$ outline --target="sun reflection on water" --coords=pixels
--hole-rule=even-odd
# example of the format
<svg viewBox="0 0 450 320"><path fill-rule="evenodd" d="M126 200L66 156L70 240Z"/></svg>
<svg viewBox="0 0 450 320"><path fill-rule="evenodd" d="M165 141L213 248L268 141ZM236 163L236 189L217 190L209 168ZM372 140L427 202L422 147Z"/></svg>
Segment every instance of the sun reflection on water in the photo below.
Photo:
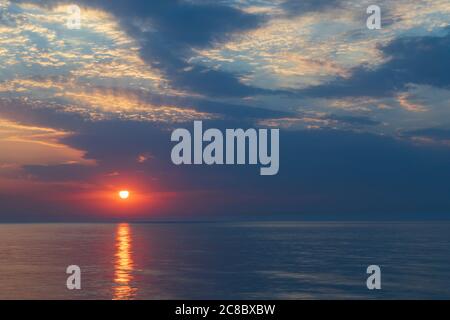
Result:
<svg viewBox="0 0 450 320"><path fill-rule="evenodd" d="M122 223L118 225L116 236L116 251L115 256L114 293L113 300L122 300L133 299L138 289L133 287L131 283L133 279L134 262L132 256L132 242L130 225L126 223Z"/></svg>

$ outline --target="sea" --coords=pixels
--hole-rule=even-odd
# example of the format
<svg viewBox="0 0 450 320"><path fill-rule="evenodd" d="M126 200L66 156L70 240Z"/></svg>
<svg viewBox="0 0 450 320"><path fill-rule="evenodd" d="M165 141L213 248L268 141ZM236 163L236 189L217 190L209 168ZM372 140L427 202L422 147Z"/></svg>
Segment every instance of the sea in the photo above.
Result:
<svg viewBox="0 0 450 320"><path fill-rule="evenodd" d="M0 224L0 299L100 299L104 300L153 299L287 299L292 300L315 299L450 299L450 222L327 222L271 221L267 222L212 222L100 223ZM380 289L369 289L367 268L373 264L380 268ZM67 273L69 265L79 267L79 289L69 289L67 282L72 273Z"/></svg>

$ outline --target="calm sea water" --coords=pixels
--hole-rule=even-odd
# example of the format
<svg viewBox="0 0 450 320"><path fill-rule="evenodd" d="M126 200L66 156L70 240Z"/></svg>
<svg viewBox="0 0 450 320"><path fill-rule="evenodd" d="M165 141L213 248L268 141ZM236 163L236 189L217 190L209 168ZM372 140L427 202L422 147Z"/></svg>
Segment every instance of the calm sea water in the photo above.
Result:
<svg viewBox="0 0 450 320"><path fill-rule="evenodd" d="M450 299L450 223L322 223L300 222L269 222L265 223L198 223L134 224L0 224L0 299L242 299L280 299L411 298ZM366 267L372 264L378 264L382 270L382 290L371 291L366 288ZM66 287L66 266L74 264L80 266L82 273L82 289L70 291Z"/></svg>

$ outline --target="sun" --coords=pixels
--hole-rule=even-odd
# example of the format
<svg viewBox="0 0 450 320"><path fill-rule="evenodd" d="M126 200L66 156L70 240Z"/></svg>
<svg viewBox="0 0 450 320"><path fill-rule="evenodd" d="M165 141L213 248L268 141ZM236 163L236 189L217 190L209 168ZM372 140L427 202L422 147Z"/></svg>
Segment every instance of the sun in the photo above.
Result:
<svg viewBox="0 0 450 320"><path fill-rule="evenodd" d="M118 194L120 198L126 200L124 199L128 199L130 194L128 190L120 190Z"/></svg>

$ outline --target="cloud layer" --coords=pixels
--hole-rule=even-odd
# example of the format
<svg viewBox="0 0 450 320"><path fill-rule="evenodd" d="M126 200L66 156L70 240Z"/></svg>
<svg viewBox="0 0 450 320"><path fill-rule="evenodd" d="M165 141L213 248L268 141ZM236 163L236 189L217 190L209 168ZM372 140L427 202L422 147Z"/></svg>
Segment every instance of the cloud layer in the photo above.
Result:
<svg viewBox="0 0 450 320"><path fill-rule="evenodd" d="M365 26L367 1L207 1L203 0L123 1L90 0L76 2L81 8L81 30L67 29L67 5L74 1L48 1L5 1L1 3L0 39L0 144L3 150L0 160L0 220L77 220L121 218L125 213L109 198L117 189L125 185L135 190L137 205L127 210L135 220L147 219L240 217L359 219L444 218L449 209L450 117L450 38L448 1L380 1L383 15L383 29L369 31ZM220 128L279 127L281 131L280 173L273 177L260 177L256 167L174 166L170 160L170 131L178 127L191 127L194 120L204 120L205 126Z"/></svg>

